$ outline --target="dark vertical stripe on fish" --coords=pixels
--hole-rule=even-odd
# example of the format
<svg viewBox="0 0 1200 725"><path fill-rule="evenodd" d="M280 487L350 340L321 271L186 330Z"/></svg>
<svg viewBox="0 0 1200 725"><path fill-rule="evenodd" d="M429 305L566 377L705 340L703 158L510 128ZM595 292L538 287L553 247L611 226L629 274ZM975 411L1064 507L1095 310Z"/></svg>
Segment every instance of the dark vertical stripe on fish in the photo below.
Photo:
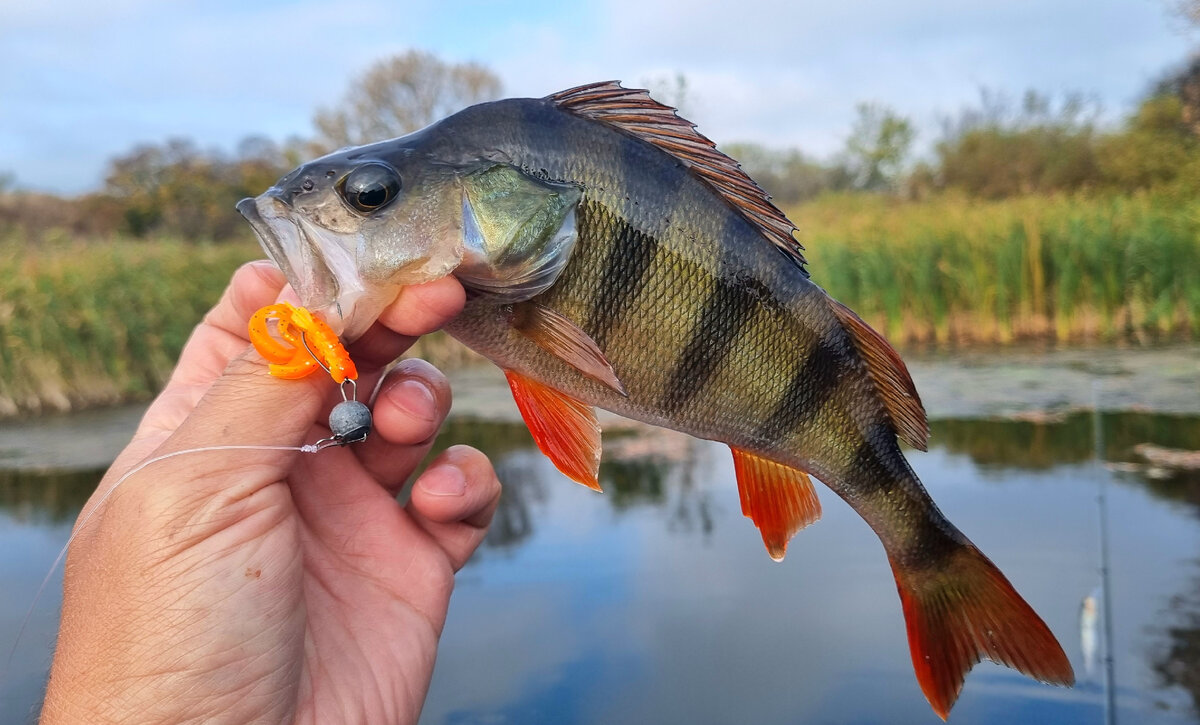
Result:
<svg viewBox="0 0 1200 725"><path fill-rule="evenodd" d="M864 492L875 491L885 487L902 478L909 472L906 465L902 466L902 470L897 470L894 461L887 460L894 457L903 460L896 442L896 434L889 424L881 422L871 426L863 436L851 464L851 470L855 472L856 483Z"/></svg>
<svg viewBox="0 0 1200 725"><path fill-rule="evenodd" d="M815 345L804 362L794 374L788 388L773 410L759 426L755 434L758 439L775 444L816 416L826 401L836 390L843 354L836 342L820 338Z"/></svg>
<svg viewBox="0 0 1200 725"><path fill-rule="evenodd" d="M581 234L585 237L591 237L591 243L611 245L601 270L595 299L587 319L586 330L603 350L610 331L629 307L645 284L644 280L652 265L658 250L658 243L651 237L640 232L627 223L603 209L598 203L584 201L579 206Z"/></svg>
<svg viewBox="0 0 1200 725"><path fill-rule="evenodd" d="M672 373L660 401L660 406L668 413L678 412L700 393L711 377L720 367L733 349L743 329L760 307L760 300L769 298L770 293L761 282L746 275L733 279L718 279L692 331L689 341L676 360Z"/></svg>

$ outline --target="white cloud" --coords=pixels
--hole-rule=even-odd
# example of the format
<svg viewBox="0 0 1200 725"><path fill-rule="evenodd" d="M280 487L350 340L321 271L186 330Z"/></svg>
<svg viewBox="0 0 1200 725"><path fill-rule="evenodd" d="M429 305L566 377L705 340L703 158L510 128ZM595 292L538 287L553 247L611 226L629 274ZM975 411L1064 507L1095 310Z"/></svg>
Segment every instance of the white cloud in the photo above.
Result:
<svg viewBox="0 0 1200 725"><path fill-rule="evenodd" d="M416 46L455 61L476 60L498 71L511 95L541 95L585 81L616 78L635 84L648 77L678 71L688 76L693 120L718 142L747 139L827 154L839 147L859 100L882 101L931 130L937 117L974 101L982 85L1018 93L1029 87L1051 92L1074 90L1095 93L1113 112L1124 111L1166 66L1185 57L1189 45L1158 4L1112 0L1017 1L1001 4L932 0L825 3L766 0L734 10L714 0L610 0L589 4L531 0L519 10L477 0L461 4L375 0L158 3L146 1L19 3L5 0L0 15L0 168L13 169L24 183L71 191L97 184L104 159L139 142L186 134L204 145L230 145L248 133L306 134L314 108L336 102L350 79L378 57Z"/></svg>

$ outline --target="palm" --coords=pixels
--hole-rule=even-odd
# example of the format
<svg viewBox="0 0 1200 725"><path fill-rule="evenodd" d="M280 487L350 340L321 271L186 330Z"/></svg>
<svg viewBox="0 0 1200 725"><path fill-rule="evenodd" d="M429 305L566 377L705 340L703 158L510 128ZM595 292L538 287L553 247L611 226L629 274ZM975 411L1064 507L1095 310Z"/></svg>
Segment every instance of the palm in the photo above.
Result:
<svg viewBox="0 0 1200 725"><path fill-rule="evenodd" d="M341 463L332 457L312 463L311 481L337 480L355 496L355 502L328 516L325 487L292 483L297 536L303 556L301 589L306 618L303 636L310 646L304 657L304 667L297 684L297 720L303 722L415 722L429 680L436 644L443 625L457 565L432 537L360 468L350 472L333 470Z"/></svg>

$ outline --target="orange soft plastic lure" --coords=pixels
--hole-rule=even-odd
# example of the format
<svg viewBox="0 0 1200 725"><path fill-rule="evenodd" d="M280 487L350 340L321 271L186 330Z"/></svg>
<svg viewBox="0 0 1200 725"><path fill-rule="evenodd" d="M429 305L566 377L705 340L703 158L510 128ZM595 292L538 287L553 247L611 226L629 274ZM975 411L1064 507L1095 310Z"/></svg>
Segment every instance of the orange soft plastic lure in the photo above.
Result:
<svg viewBox="0 0 1200 725"><path fill-rule="evenodd" d="M269 370L272 375L285 379L296 379L304 377L320 369L326 370L339 385L348 380L355 381L358 375L354 364L346 350L330 327L304 307L295 307L285 301L261 308L249 320L249 337L256 350L270 363ZM268 322L276 319L278 339L270 333Z"/></svg>

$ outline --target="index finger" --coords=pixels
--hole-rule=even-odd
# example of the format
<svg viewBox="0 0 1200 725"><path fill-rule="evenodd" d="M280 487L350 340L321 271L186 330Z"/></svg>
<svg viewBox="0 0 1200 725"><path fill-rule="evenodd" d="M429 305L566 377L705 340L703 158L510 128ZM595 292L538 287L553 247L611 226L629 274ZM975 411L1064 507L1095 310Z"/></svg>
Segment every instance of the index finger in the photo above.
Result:
<svg viewBox="0 0 1200 725"><path fill-rule="evenodd" d="M407 286L402 289L394 302L382 311L378 319L379 323L403 336L415 338L439 329L461 312L466 300L465 290L456 278L448 276L427 283Z"/></svg>

